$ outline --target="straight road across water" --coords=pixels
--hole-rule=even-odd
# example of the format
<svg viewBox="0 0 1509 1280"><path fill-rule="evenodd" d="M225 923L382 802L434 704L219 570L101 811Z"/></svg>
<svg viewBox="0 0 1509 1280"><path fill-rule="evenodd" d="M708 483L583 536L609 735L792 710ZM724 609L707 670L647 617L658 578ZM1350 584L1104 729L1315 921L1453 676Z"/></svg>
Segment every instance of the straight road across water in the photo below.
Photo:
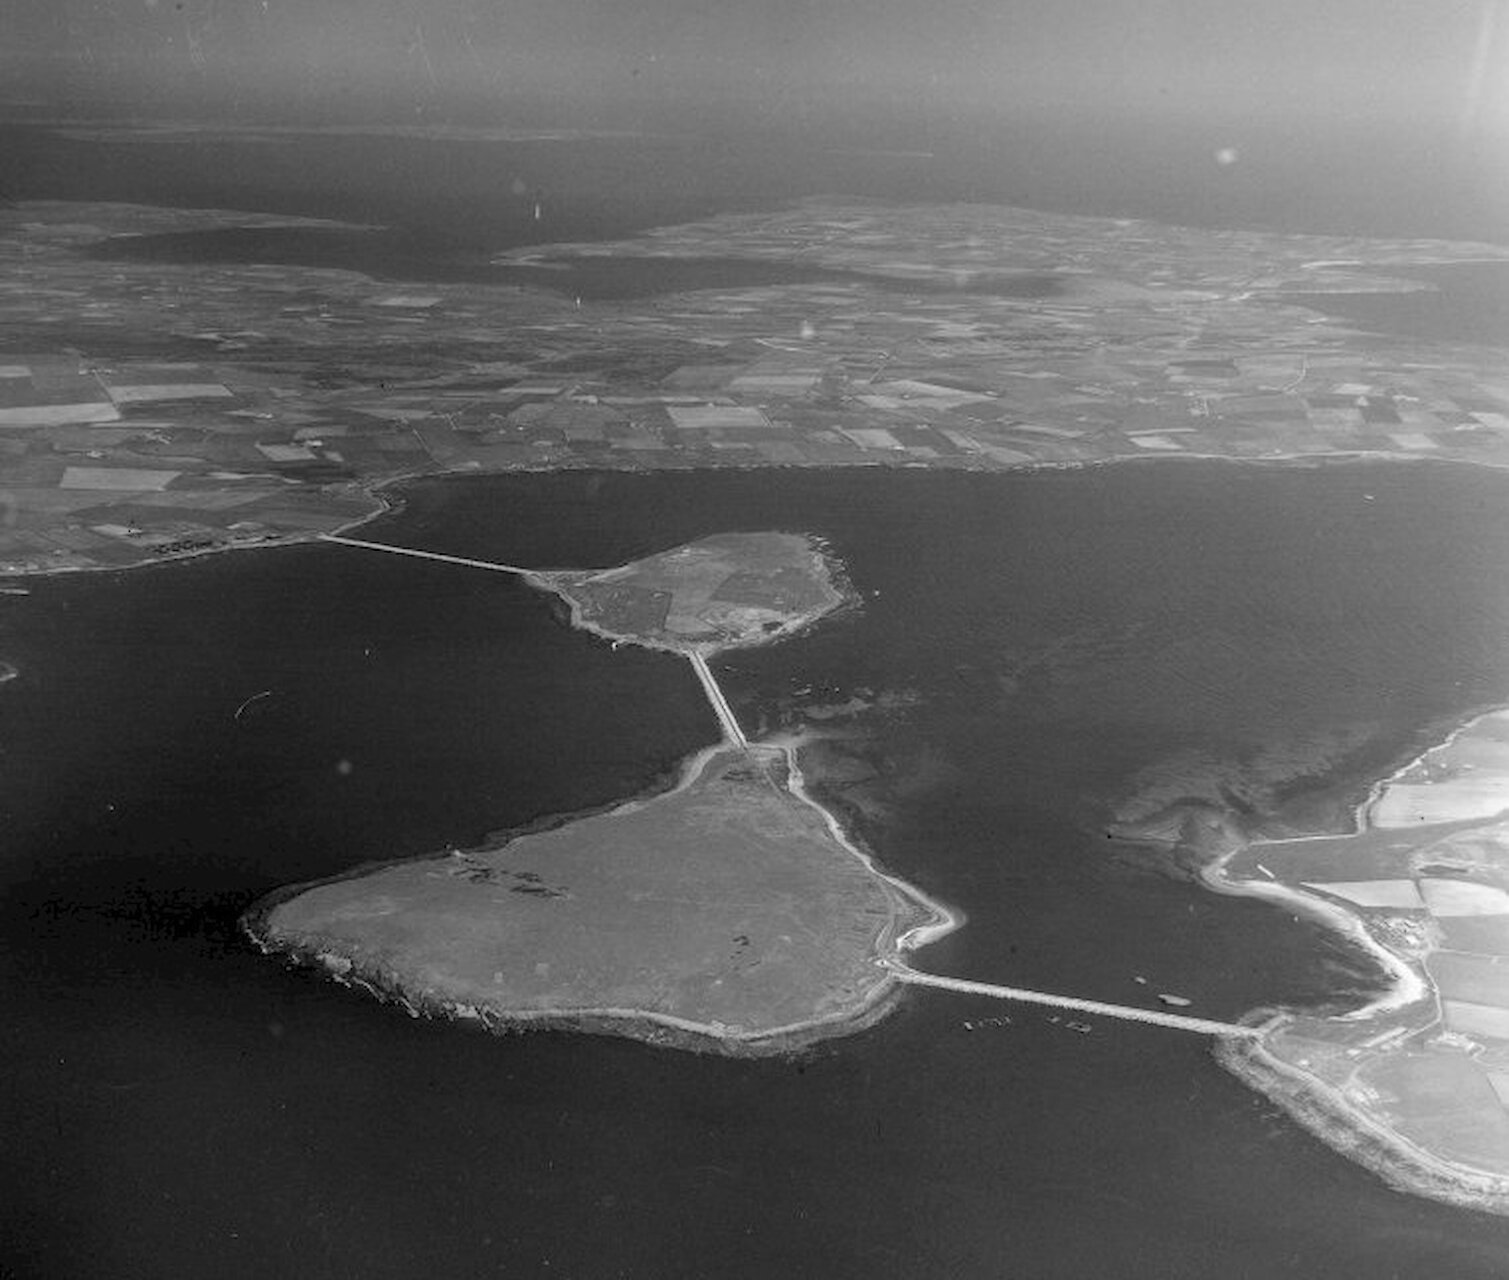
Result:
<svg viewBox="0 0 1509 1280"><path fill-rule="evenodd" d="M1225 1037L1256 1037L1261 1034L1259 1028L1183 1015L949 977L917 971L897 961L887 961L886 965L902 982L1013 1001L1036 1004L1139 1022L1202 1034Z"/></svg>
<svg viewBox="0 0 1509 1280"><path fill-rule="evenodd" d="M689 651L687 656L713 707L722 725L725 738L732 745L742 750L748 750L750 745L730 706L710 670L701 652Z"/></svg>
<svg viewBox="0 0 1509 1280"><path fill-rule="evenodd" d="M533 571L499 563L352 538L336 534L320 534L320 540L354 548L384 552L463 566L507 573L528 578ZM701 653L687 650L687 656L719 720L727 741L742 750L749 749L749 743L734 714Z"/></svg>
<svg viewBox="0 0 1509 1280"><path fill-rule="evenodd" d="M502 572L528 577L532 571L499 563L356 539L334 534L319 534L319 540L357 548L379 551L470 567Z"/></svg>

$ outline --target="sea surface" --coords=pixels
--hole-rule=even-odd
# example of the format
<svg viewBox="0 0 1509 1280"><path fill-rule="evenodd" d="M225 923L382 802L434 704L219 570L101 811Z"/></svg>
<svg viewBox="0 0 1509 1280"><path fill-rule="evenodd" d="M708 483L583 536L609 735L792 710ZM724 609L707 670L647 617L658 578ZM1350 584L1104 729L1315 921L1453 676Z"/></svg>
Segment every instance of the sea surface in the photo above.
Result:
<svg viewBox="0 0 1509 1280"><path fill-rule="evenodd" d="M1427 289L1398 293L1331 293L1283 295L1283 299L1343 319L1361 330L1434 342L1464 343L1509 349L1509 261L1474 261L1389 271L1391 275L1428 284Z"/></svg>
<svg viewBox="0 0 1509 1280"><path fill-rule="evenodd" d="M788 1060L735 1061L563 1033L504 1037L422 1020L252 951L236 917L271 888L642 792L718 732L690 670L673 656L608 646L569 628L557 601L506 576L327 544L35 583L31 595L0 597L0 657L21 670L1 691L0 973L8 1010L0 1074L0 1180L7 1190L0 1273L18 1277L806 1276L1501 1277L1509 1267L1509 1222L1402 1196L1321 1145L1217 1067L1202 1037L1099 1018L1082 1034L1047 1011L922 990L882 1025ZM830 792L886 865L967 913L966 927L917 957L936 971L1140 1004L1171 990L1214 1018L1270 1003L1347 1005L1365 998L1378 976L1334 937L1266 904L1215 896L1104 831L1109 809L1159 761L1300 762L1318 785L1353 794L1442 725L1509 692L1509 479L1428 463L1297 467L1150 463L1034 476L868 471L446 478L413 484L406 509L367 530L395 543L540 567L609 565L715 531L776 528L819 533L845 564L861 605L784 644L724 657L717 670L746 727L821 729Z"/></svg>

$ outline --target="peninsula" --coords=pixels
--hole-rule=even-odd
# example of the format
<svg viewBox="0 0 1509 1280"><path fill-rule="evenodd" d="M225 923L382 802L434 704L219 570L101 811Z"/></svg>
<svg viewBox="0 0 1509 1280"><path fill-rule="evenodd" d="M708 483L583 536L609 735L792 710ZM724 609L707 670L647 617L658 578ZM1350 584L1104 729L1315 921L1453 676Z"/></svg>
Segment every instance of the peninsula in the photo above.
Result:
<svg viewBox="0 0 1509 1280"><path fill-rule="evenodd" d="M1364 1007L1337 1015L1308 1010L1259 1010L1245 1020L1258 1034L1218 1040L1216 1056L1234 1074L1278 1103L1304 1127L1402 1190L1498 1213L1509 1213L1509 709L1479 715L1374 787L1356 811L1353 834L1248 841L1227 821L1211 823L1186 813L1185 843L1202 845L1208 857L1200 876L1216 892L1256 896L1321 919L1370 953L1389 979L1383 992Z"/></svg>
<svg viewBox="0 0 1509 1280"><path fill-rule="evenodd" d="M336 976L423 1012L475 1019L494 1029L532 1026L613 1032L660 1043L739 1054L777 1053L817 1038L866 1026L890 1007L902 981L885 962L955 926L953 914L879 869L804 788L793 743L749 747L705 660L728 645L768 642L813 622L845 602L837 570L811 538L790 533L721 534L608 571L526 573L535 586L558 591L571 605L574 622L613 640L681 652L692 661L724 726L725 743L696 755L673 790L543 830L512 834L480 846L359 870L348 876L275 894L246 916L246 928L261 947L321 965ZM428 554L374 543L356 545L406 554Z"/></svg>

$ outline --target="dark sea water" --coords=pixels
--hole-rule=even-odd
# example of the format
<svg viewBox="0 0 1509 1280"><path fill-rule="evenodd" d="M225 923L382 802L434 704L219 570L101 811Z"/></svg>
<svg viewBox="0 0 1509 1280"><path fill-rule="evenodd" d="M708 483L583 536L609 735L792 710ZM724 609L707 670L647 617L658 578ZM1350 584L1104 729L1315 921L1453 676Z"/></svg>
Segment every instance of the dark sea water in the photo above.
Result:
<svg viewBox="0 0 1509 1280"><path fill-rule="evenodd" d="M1480 261L1411 268L1392 272L1399 276L1424 281L1433 287L1427 290L1401 293L1307 294L1286 295L1284 299L1343 319L1367 331L1441 342L1470 343L1509 348L1509 262Z"/></svg>
<svg viewBox="0 0 1509 1280"><path fill-rule="evenodd" d="M624 300L699 289L740 289L785 284L860 284L921 294L955 292L1022 298L1048 298L1061 292L1061 282L1052 274L1004 273L956 285L756 258L591 256L569 259L545 259L538 265L495 264L488 254L451 252L429 238L401 232L276 226L110 237L88 248L88 255L108 262L121 260L184 263L264 262L359 271L378 279L435 283L454 281L537 288L594 301Z"/></svg>
<svg viewBox="0 0 1509 1280"><path fill-rule="evenodd" d="M717 732L693 676L674 658L606 646L566 628L555 602L502 575L318 545L229 556L127 574L52 580L0 601L0 655L22 672L4 687L0 958L8 1014L0 1074L0 1175L7 1190L0 1273L22 1277L792 1276L1489 1277L1509 1270L1509 1222L1401 1197L1311 1139L1215 1066L1201 1038L1105 1019L1078 1035L1038 1011L925 990L881 1026L789 1061L731 1061L565 1034L501 1038L404 1014L252 952L234 931L237 915L270 888L638 792ZM1350 731L1355 785L1418 742L1421 729L1509 691L1509 496L1503 476L1433 465L1296 468L1151 464L1021 477L882 472L515 476L422 481L375 538L535 566L607 565L719 530L782 528L821 533L844 560L864 605L795 640L718 664L745 725L798 723L854 697L860 710L816 722L851 735L879 776L858 827L888 866L969 913L968 926L918 958L941 972L1144 1002L1134 974L1219 1018L1265 1002L1355 1000L1374 978L1333 938L1266 905L1213 896L1104 838L1104 807L1140 768L1193 750L1238 761Z"/></svg>

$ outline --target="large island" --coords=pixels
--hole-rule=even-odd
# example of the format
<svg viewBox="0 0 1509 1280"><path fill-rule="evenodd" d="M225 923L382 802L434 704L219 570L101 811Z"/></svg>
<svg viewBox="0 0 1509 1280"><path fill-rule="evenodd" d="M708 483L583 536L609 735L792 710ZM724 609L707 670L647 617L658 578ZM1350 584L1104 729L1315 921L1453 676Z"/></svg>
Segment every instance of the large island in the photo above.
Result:
<svg viewBox="0 0 1509 1280"><path fill-rule="evenodd" d="M813 540L795 533L723 534L606 571L529 573L529 580L566 598L575 622L611 639L681 652L693 661L724 723L726 742L693 758L675 789L601 813L464 849L356 871L346 877L278 892L247 915L247 929L260 946L321 965L337 977L401 1001L412 1010L475 1019L494 1029L539 1026L608 1031L666 1044L744 1054L771 1053L868 1024L888 1010L901 987L885 961L953 926L954 917L911 887L883 873L803 787L793 743L748 746L706 667L706 657L724 646L767 642L810 624L846 601L836 570Z"/></svg>

